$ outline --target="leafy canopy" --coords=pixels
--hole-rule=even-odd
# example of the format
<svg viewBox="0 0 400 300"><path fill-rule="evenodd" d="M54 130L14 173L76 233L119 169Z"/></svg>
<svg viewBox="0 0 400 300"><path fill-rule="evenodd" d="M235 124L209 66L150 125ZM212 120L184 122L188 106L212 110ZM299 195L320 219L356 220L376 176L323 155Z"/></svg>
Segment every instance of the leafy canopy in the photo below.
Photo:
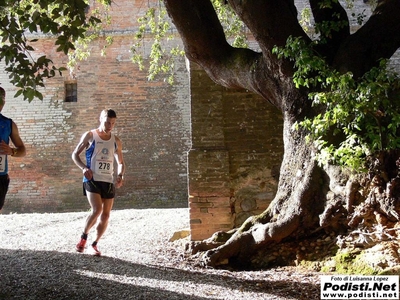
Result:
<svg viewBox="0 0 400 300"><path fill-rule="evenodd" d="M54 77L57 73L61 74L65 69L54 66L52 61L44 55L39 57L34 56L34 46L38 35L50 35L56 38L57 51L61 51L66 54L76 49L76 42L86 40L88 31L95 29L97 25L101 23L101 19L94 14L87 16L88 3L84 0L74 0L73 2L66 0L5 0L0 3L0 34L1 38L0 49L0 61L4 61L6 66L5 71L9 74L10 82L19 89L15 96L23 95L24 99L31 101L36 97L42 100L43 96L37 88L44 87L44 79ZM111 0L98 0L105 5L109 5Z"/></svg>
<svg viewBox="0 0 400 300"><path fill-rule="evenodd" d="M184 50L180 47L175 45L169 48L168 41L172 40L176 41L176 32L173 31L171 21L167 15L166 10L160 0L157 6L149 8L144 16L137 19L140 25L138 30L135 35L135 43L131 46L132 58L132 62L138 65L141 70L148 69L148 80L154 80L157 75L167 75L166 81L170 84L174 84L175 67L174 62L176 58L184 56ZM226 36L234 47L247 47L247 38L246 29L243 23L237 16L230 6L226 4L224 0L211 0L212 3L224 28ZM151 49L149 54L146 53L146 39L151 41ZM148 66L145 66L145 58L149 57Z"/></svg>
<svg viewBox="0 0 400 300"><path fill-rule="evenodd" d="M111 4L111 0L95 0L102 5L89 11L88 0L76 0L72 2L67 0L5 0L0 5L0 33L1 37L0 50L0 61L4 61L6 66L5 71L9 74L10 82L19 89L14 97L22 95L25 100L31 101L35 98L44 99L39 88L44 86L44 80L61 74L67 68L55 66L51 60L45 55L39 57L35 55L34 46L38 37L48 35L56 39L57 50L68 55L69 60L67 67L72 75L74 71L74 67L79 60L85 60L90 54L88 45L102 34L102 26L111 22L106 10ZM132 56L132 61L138 65L140 69L145 69L144 57L149 57L147 68L149 80L153 80L159 74L166 74L168 83L173 84L175 68L174 61L177 56L184 56L184 51L178 46L173 46L168 51L168 45L164 42L176 37L171 28L172 26L161 0L156 7L149 8L145 15L138 20L140 26L136 34L136 42L131 46ZM245 30L243 24L222 0L213 0L214 5L227 31L227 36L231 37L235 46L246 46ZM144 45L146 38L151 40L151 52L146 54ZM106 47L113 42L112 36L107 36L103 54L105 54Z"/></svg>
<svg viewBox="0 0 400 300"><path fill-rule="evenodd" d="M293 61L296 69L293 78L297 88L304 88L309 91L308 96L316 112L314 118L306 118L296 124L296 128L302 127L308 131L308 141L313 142L318 151L317 159L320 164L334 163L354 171L363 171L366 156L382 151L400 148L400 131L399 127L400 117L400 77L395 71L389 68L388 61L381 60L379 66L373 68L360 78L354 78L351 72L342 74L329 66L323 58L315 54L313 50L314 41L309 45L299 38L289 38L286 47L273 49L279 57L284 57Z"/></svg>
<svg viewBox="0 0 400 300"><path fill-rule="evenodd" d="M165 8L154 8L154 7L147 10L145 16L139 18L138 21L140 25L138 30L135 35L135 43L131 46L132 58L132 62L137 64L140 70L145 69L144 60L144 53L146 38L147 35L152 40L150 53L148 55L150 59L150 64L148 67L148 79L153 81L158 74L167 74L167 81L172 85L174 81L174 63L175 57L184 55L184 51L178 46L174 46L168 51L163 43L164 40L170 40L175 37L171 31L171 24L169 20L166 16L166 12Z"/></svg>

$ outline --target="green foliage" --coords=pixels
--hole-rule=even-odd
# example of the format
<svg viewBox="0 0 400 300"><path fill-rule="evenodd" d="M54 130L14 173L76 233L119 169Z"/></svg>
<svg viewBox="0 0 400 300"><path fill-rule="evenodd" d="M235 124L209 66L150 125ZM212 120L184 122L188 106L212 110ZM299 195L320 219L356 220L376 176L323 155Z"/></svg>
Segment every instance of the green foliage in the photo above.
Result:
<svg viewBox="0 0 400 300"><path fill-rule="evenodd" d="M236 14L229 5L225 4L226 0L212 0L212 3L220 21L224 29L225 35L228 41L231 41L231 46L241 48L248 48L247 32L247 28L244 23L240 20Z"/></svg>
<svg viewBox="0 0 400 300"><path fill-rule="evenodd" d="M365 157L377 151L395 149L400 147L399 129L400 115L399 109L400 105L400 77L388 68L387 61L382 60L379 66L372 69L361 78L355 79L351 73L342 74L328 66L324 59L314 54L312 50L312 45L307 45L300 39L294 39L290 38L285 48L281 49L276 48L274 52L280 57L284 57L293 60L296 68L293 79L297 88L305 88L309 91L309 96L316 113L314 117L305 119L295 125L309 130L308 140L313 142L318 150L317 159L322 165L331 162L358 171L363 170Z"/></svg>
<svg viewBox="0 0 400 300"><path fill-rule="evenodd" d="M152 80L159 74L168 74L167 81L171 84L173 84L175 67L174 62L175 57L184 55L184 51L178 46L172 48L168 51L163 42L173 39L174 36L171 30L171 25L169 20L166 16L166 9L160 5L158 8L149 8L144 16L138 19L140 26L135 36L136 42L131 48L132 56L132 62L137 64L142 71L145 68L144 63L144 55L146 38L147 34L152 40L152 46L149 54L150 62L148 69L148 79Z"/></svg>
<svg viewBox="0 0 400 300"><path fill-rule="evenodd" d="M84 36L76 39L74 43L74 50L68 52L68 61L67 66L71 74L73 74L75 67L79 61L86 60L90 55L90 43L98 38L103 34L102 32L104 25L108 25L111 24L111 18L108 14L109 9L109 5L107 3L103 3L104 5L97 7L91 11L91 17L92 17L99 21L91 24L90 29L86 31ZM102 50L102 55L105 56L107 47L112 44L113 40L112 36L108 36L104 39L106 43Z"/></svg>
<svg viewBox="0 0 400 300"><path fill-rule="evenodd" d="M173 39L175 33L171 29L172 26L168 17L164 6L160 0L158 6L149 8L143 16L138 19L140 25L138 30L135 35L135 43L131 46L132 58L132 62L138 65L140 70L148 69L148 79L153 80L158 74L167 75L167 82L173 85L175 68L174 62L177 57L182 57L185 53L181 46L175 46L168 50L168 41ZM246 28L241 20L240 21L232 9L221 0L212 0L216 12L225 31L226 36L234 47L243 47L247 48L247 41ZM149 54L146 53L146 41L151 40L151 50ZM145 57L149 57L149 65L145 67Z"/></svg>
<svg viewBox="0 0 400 300"><path fill-rule="evenodd" d="M311 28L311 10L309 7L302 9L300 16L301 14L301 18L299 19L299 23L302 27L305 32L309 33Z"/></svg>
<svg viewBox="0 0 400 300"><path fill-rule="evenodd" d="M34 57L34 44L36 40L33 36L39 34L56 36L57 51L63 52L67 54L71 51L75 50L75 41L84 41L87 32L102 21L94 15L88 17L85 12L88 6L86 0L76 0L72 2L65 0L23 0L19 1L11 0L7 0L0 3L0 33L1 39L0 50L0 60L5 62L6 66L5 70L9 75L11 83L19 89L15 96L23 95L24 99L31 101L36 97L40 99L43 97L38 88L44 86L44 79L52 77L66 70L65 68L57 68L50 59L45 56ZM101 2L105 4L111 4L108 0Z"/></svg>

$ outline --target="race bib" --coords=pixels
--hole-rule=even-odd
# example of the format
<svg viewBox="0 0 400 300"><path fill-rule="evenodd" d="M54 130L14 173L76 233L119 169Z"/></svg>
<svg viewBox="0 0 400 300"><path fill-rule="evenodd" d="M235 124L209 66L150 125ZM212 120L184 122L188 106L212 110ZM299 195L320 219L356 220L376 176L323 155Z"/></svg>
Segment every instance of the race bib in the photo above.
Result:
<svg viewBox="0 0 400 300"><path fill-rule="evenodd" d="M6 163L6 155L0 155L0 172L4 172L5 171Z"/></svg>
<svg viewBox="0 0 400 300"><path fill-rule="evenodd" d="M112 175L113 173L113 157L107 156L108 152L105 148L104 150L103 148L102 155L99 155L95 161L95 173L103 175Z"/></svg>

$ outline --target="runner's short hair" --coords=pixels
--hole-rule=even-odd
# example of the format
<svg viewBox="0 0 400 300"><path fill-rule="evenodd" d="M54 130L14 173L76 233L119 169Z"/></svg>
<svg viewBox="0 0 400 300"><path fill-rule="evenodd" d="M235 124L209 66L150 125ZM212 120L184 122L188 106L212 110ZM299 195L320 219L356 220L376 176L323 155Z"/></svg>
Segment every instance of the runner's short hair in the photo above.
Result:
<svg viewBox="0 0 400 300"><path fill-rule="evenodd" d="M100 119L107 118L117 118L116 112L114 110L110 109L105 109L101 112Z"/></svg>

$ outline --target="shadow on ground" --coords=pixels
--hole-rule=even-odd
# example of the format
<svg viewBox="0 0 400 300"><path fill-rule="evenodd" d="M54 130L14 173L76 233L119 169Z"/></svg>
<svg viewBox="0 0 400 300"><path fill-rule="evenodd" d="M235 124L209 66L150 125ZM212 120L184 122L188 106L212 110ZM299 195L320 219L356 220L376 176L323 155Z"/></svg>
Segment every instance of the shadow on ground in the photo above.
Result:
<svg viewBox="0 0 400 300"><path fill-rule="evenodd" d="M299 299L318 299L318 286L304 283L304 291L315 290L315 295L304 294L298 289L299 283L295 284L287 281L270 281L266 275L265 280L245 280L233 278L234 274L222 275L211 274L204 270L191 271L147 265L137 264L131 262L109 257L93 257L85 254L39 251L15 250L0 249L0 299L115 299L119 300L132 299L162 300L181 299L226 299L218 291L229 290L231 295L247 292L266 293L266 299L274 295L273 299ZM200 296L196 289L200 285L209 285L209 292Z"/></svg>

